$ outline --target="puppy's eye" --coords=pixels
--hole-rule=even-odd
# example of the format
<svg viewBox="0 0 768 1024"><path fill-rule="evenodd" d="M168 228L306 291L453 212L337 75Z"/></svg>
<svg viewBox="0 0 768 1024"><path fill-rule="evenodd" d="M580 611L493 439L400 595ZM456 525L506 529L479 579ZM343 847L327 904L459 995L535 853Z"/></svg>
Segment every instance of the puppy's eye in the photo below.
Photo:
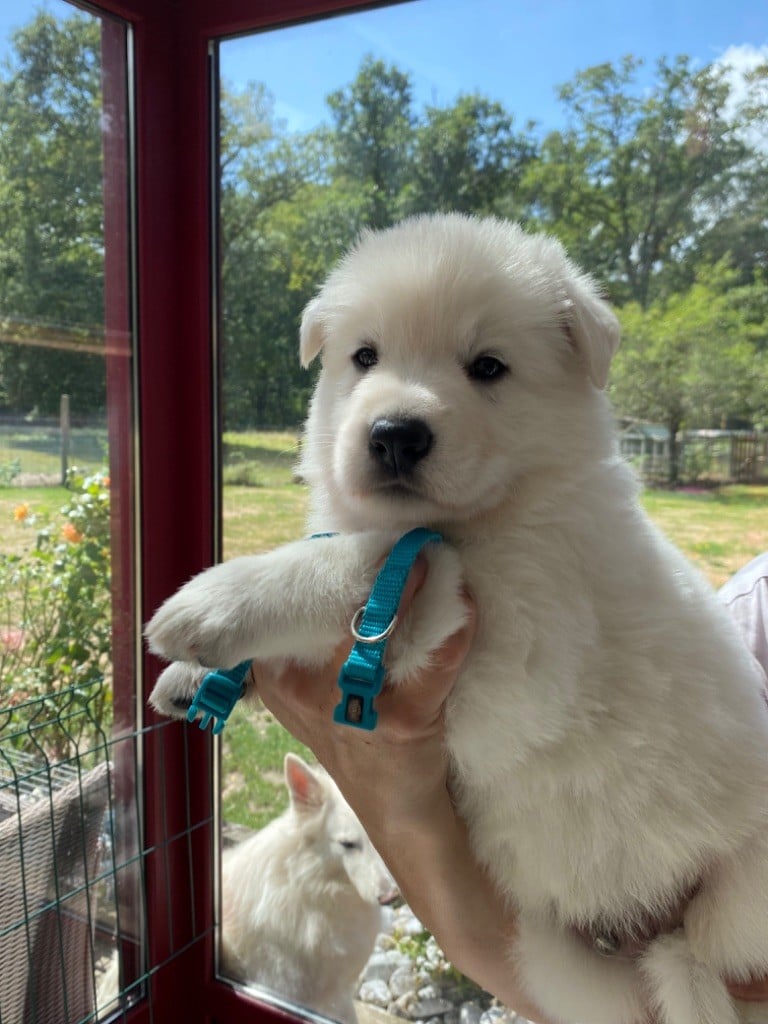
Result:
<svg viewBox="0 0 768 1024"><path fill-rule="evenodd" d="M481 382L488 382L496 380L505 375L508 371L508 367L500 360L494 356L486 355L481 355L468 365L466 371L470 379Z"/></svg>
<svg viewBox="0 0 768 1024"><path fill-rule="evenodd" d="M376 350L370 346L363 346L356 351L352 357L352 361L361 369L368 369L376 365L378 361L378 356Z"/></svg>
<svg viewBox="0 0 768 1024"><path fill-rule="evenodd" d="M358 850L362 848L360 842L353 840L340 840L339 842L343 849L350 851L354 850Z"/></svg>

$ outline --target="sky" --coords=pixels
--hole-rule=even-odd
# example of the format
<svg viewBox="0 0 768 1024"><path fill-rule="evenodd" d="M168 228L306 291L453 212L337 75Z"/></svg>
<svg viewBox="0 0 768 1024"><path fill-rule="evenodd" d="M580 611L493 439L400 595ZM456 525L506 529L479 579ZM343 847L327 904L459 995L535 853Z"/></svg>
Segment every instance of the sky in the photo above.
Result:
<svg viewBox="0 0 768 1024"><path fill-rule="evenodd" d="M545 130L562 125L563 113L556 97L556 87L572 78L576 71L632 53L645 59L648 81L655 61L661 56L689 55L699 67L724 57L741 66L751 66L761 57L768 60L768 4L763 0L487 0L411 0L407 2L224 41L220 50L223 77L237 88L250 80L263 82L274 97L275 112L289 130L303 131L329 119L325 96L352 81L363 57L369 53L410 73L417 110L425 104L450 105L460 93L476 91L504 104L520 127L532 119ZM0 0L0 58L7 50L8 34L42 8L63 17L70 8L61 0Z"/></svg>
<svg viewBox="0 0 768 1024"><path fill-rule="evenodd" d="M768 60L768 5L762 0L578 0L415 0L405 3L226 41L221 46L222 75L236 86L250 79L264 82L275 97L276 112L291 129L304 130L329 117L324 100L329 92L352 81L363 56L369 53L410 72L417 104L450 105L461 92L478 91L505 104L520 127L532 118L546 129L562 124L562 110L556 98L556 86L569 80L576 71L632 53L647 60L648 73L659 56L687 54L701 67L729 53L734 61L755 63L761 55Z"/></svg>

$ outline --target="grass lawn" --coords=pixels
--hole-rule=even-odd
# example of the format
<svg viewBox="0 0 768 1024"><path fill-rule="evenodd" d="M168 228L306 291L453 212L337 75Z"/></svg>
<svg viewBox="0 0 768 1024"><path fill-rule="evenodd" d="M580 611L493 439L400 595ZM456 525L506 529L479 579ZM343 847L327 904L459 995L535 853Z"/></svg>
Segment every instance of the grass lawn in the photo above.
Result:
<svg viewBox="0 0 768 1024"><path fill-rule="evenodd" d="M723 584L734 572L768 547L768 486L731 485L716 489L682 489L677 491L649 490L644 493L643 502L649 514L659 527L708 578L716 588Z"/></svg>
<svg viewBox="0 0 768 1024"><path fill-rule="evenodd" d="M224 435L224 554L226 558L268 549L303 535L307 500L306 488L293 481L298 448L296 434L251 432ZM729 486L718 489L648 490L642 499L652 518L717 587L722 584L737 568L768 547L768 487ZM222 737L225 818L258 828L285 806L286 798L280 769L285 751L302 749L267 713L253 714L236 709ZM14 509L27 504L30 516L37 514L54 516L68 500L68 492L60 487L28 488L0 487L0 520L4 533L3 550L17 553L34 544L35 526L14 520Z"/></svg>

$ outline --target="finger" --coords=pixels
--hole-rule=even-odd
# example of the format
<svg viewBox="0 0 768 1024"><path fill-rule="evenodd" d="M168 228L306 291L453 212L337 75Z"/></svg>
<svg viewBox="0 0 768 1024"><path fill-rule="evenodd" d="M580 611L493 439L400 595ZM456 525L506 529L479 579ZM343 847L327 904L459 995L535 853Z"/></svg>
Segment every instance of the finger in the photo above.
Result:
<svg viewBox="0 0 768 1024"><path fill-rule="evenodd" d="M403 685L385 688L377 702L381 718L402 724L410 722L414 727L434 725L441 717L446 700L452 690L461 667L470 649L474 635L476 623L475 607L469 596L465 596L467 620L463 626L443 643L433 654L429 665Z"/></svg>
<svg viewBox="0 0 768 1024"><path fill-rule="evenodd" d="M464 596L464 602L467 613L467 620L461 628L446 640L436 652L433 664L437 670L446 671L452 671L458 669L463 663L468 653L474 638L477 623L476 610L474 602L469 594L465 592Z"/></svg>
<svg viewBox="0 0 768 1024"><path fill-rule="evenodd" d="M727 983L727 987L730 994L734 997L743 1001L752 1002L759 1002L768 1001L768 978L761 978L748 983L743 984Z"/></svg>
<svg viewBox="0 0 768 1024"><path fill-rule="evenodd" d="M426 558L422 552L417 557L408 575L400 600L398 608L398 614L404 614L408 609L414 598L425 582L428 570L428 564Z"/></svg>

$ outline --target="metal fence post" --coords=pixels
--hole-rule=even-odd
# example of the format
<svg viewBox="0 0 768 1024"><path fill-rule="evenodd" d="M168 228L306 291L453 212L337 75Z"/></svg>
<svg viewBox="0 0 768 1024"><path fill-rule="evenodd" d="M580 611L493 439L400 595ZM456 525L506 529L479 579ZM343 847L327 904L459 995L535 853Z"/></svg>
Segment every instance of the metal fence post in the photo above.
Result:
<svg viewBox="0 0 768 1024"><path fill-rule="evenodd" d="M60 425L61 447L61 481L62 485L66 485L70 450L71 435L70 412L70 396L62 393L60 401Z"/></svg>

